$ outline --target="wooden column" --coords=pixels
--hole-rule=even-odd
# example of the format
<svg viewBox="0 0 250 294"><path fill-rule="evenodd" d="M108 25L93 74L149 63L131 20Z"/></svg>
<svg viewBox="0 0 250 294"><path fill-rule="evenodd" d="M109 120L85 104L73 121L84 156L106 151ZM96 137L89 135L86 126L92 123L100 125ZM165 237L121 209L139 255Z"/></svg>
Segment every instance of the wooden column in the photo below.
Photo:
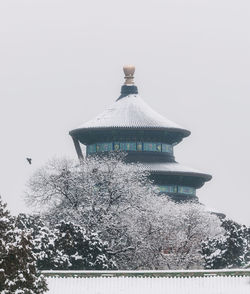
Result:
<svg viewBox="0 0 250 294"><path fill-rule="evenodd" d="M77 155L80 161L81 162L84 158L80 145L79 141L75 138L73 137L72 137L74 144Z"/></svg>

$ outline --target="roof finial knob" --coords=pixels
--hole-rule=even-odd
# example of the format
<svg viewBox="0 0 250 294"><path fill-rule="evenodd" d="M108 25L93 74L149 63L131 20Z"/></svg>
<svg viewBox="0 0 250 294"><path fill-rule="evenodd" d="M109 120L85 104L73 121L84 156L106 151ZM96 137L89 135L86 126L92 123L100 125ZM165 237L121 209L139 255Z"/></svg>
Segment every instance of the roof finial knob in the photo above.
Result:
<svg viewBox="0 0 250 294"><path fill-rule="evenodd" d="M135 70L135 66L131 65L125 65L123 68L123 69L125 76L125 80L124 85L133 85L134 83L134 75L133 77Z"/></svg>

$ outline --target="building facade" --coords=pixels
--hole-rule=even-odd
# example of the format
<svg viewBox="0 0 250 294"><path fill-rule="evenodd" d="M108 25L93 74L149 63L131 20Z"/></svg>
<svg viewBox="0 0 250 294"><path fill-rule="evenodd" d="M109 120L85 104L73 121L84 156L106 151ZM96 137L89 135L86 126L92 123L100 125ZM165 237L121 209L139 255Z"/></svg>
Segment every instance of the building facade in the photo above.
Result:
<svg viewBox="0 0 250 294"><path fill-rule="evenodd" d="M118 99L98 116L75 129L71 130L70 134L73 140L77 154L80 160L83 158L81 144L86 145L86 156L107 154L107 152L117 151L121 150L127 153L126 162L139 162L148 170L155 185L157 185L160 193L165 193L177 201L181 200L197 200L196 190L202 187L206 181L211 180L211 175L199 171L182 165L175 160L174 153L174 146L180 143L182 139L190 135L189 131L170 121L156 112L145 103L138 93L138 89L134 84L134 74L135 68L132 66L124 66L125 82L121 89L121 94Z"/></svg>

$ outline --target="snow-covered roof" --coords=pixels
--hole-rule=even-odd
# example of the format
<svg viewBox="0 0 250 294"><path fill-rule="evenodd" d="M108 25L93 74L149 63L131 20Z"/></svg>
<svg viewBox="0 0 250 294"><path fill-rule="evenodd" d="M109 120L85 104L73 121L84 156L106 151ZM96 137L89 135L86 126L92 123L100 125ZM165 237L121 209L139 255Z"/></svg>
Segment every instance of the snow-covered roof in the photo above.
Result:
<svg viewBox="0 0 250 294"><path fill-rule="evenodd" d="M207 181L211 180L212 176L196 169L185 166L175 162L152 162L148 163L142 163L146 170L148 170L152 172L160 172L166 174L171 174L175 175L182 174L196 176L204 178Z"/></svg>
<svg viewBox="0 0 250 294"><path fill-rule="evenodd" d="M129 275L125 275L119 274L112 276L112 273L107 272L102 275L97 275L87 276L74 274L70 275L57 275L47 276L46 280L47 280L49 289L48 294L67 294L71 293L78 294L82 294L86 293L91 294L111 294L124 293L135 294L139 293L150 294L154 293L161 294L171 293L178 294L234 294L238 293L243 294L250 294L250 279L249 274L235 275L218 275L212 272L202 275L195 275L195 272L190 271L190 275L185 275L184 270L179 276L163 275L161 273L150 276L146 275L142 275L138 277Z"/></svg>
<svg viewBox="0 0 250 294"><path fill-rule="evenodd" d="M164 129L175 130L183 134L184 137L189 135L190 132L173 122L167 119L155 111L143 101L143 100L140 96L136 94L132 94L122 98L118 100L101 113L94 118L81 125L72 131L84 129L103 128L139 128L148 129L157 128Z"/></svg>

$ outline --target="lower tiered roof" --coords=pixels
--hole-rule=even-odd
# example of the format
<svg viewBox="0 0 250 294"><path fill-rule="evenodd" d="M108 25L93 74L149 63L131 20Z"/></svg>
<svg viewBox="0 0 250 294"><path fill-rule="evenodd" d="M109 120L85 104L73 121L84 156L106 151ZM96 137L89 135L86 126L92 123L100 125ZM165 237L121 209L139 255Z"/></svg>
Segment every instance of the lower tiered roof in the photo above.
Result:
<svg viewBox="0 0 250 294"><path fill-rule="evenodd" d="M204 181L208 181L211 180L212 176L195 169L188 167L185 166L175 162L151 162L149 163L143 163L143 167L144 166L146 170L159 173L175 175L191 176L203 178Z"/></svg>

